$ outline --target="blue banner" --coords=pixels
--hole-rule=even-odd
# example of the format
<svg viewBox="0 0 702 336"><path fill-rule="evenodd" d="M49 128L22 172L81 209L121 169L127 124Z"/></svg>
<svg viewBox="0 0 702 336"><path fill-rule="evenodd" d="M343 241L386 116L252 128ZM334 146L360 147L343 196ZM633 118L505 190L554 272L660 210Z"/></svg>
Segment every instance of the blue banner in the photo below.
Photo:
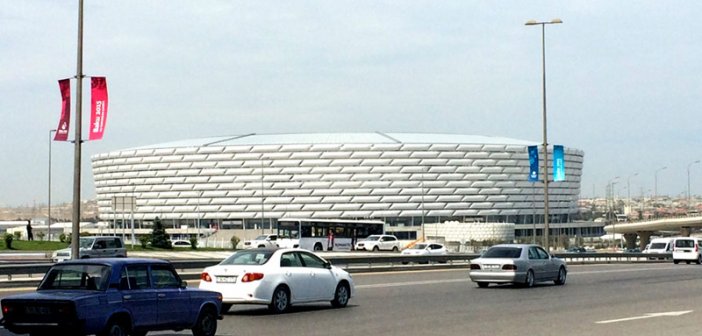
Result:
<svg viewBox="0 0 702 336"><path fill-rule="evenodd" d="M533 182L539 182L539 177L538 171L539 169L538 146L528 146L529 160L530 167L528 181Z"/></svg>
<svg viewBox="0 0 702 336"><path fill-rule="evenodd" d="M553 178L554 182L565 181L565 170L564 151L564 147L561 145L553 145Z"/></svg>

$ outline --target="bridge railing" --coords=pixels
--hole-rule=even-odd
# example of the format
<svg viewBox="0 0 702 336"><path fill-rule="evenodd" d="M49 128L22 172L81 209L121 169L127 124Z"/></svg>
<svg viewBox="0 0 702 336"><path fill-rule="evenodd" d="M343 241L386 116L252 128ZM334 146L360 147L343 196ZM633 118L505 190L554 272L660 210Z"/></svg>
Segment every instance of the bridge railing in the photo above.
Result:
<svg viewBox="0 0 702 336"><path fill-rule="evenodd" d="M467 270L471 260L477 258L480 254L454 254L431 256L413 256L393 254L379 254L375 256L337 256L325 258L331 263L352 273L390 271L405 271L421 269L436 269L463 268ZM629 253L558 253L553 255L563 259L570 264L596 264L619 263L645 263L668 262L672 257L671 253L659 254ZM54 263L27 263L25 264L10 264L0 265L0 287L37 286L43 276ZM222 260L216 259L198 259L194 260L172 260L171 262L184 280L198 280L202 270L206 267L218 264Z"/></svg>

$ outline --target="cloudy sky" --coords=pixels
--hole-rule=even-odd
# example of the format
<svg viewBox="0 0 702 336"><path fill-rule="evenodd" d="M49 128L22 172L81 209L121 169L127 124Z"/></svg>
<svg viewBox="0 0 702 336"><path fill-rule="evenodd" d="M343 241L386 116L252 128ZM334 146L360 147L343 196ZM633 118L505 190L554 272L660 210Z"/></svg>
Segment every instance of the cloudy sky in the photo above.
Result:
<svg viewBox="0 0 702 336"><path fill-rule="evenodd" d="M377 1L237 1L131 0L107 1L85 0L84 74L107 76L111 106L105 139L83 145L83 199L95 197L89 157L98 153L189 138L250 133L325 132L426 132L489 135L541 142L541 28L523 26L527 20L563 19L564 24L546 26L546 39L549 142L585 151L582 196L603 195L608 180L620 175L617 193L627 195L626 180L630 175L632 195L653 193L655 171L665 166L658 174L658 194L681 195L687 191L687 165L702 158L702 1ZM18 206L47 203L49 131L57 126L60 110L59 79L76 76L77 1L0 0L0 205ZM52 203L72 200L73 144L53 142ZM691 165L692 193L702 195L702 164ZM85 89L83 124L87 125L89 98Z"/></svg>

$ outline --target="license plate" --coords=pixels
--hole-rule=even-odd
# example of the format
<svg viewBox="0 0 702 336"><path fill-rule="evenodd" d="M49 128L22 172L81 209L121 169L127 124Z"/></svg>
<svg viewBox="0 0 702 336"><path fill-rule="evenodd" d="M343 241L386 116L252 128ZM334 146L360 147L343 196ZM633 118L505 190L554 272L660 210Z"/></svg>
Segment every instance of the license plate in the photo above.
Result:
<svg viewBox="0 0 702 336"><path fill-rule="evenodd" d="M490 270L495 270L500 268L500 266L498 265L484 265L484 268Z"/></svg>
<svg viewBox="0 0 702 336"><path fill-rule="evenodd" d="M25 312L26 314L35 315L50 315L52 310L48 307L27 306L26 308L25 306Z"/></svg>
<svg viewBox="0 0 702 336"><path fill-rule="evenodd" d="M238 276L218 276L217 278L217 282L222 283L236 283L237 277Z"/></svg>

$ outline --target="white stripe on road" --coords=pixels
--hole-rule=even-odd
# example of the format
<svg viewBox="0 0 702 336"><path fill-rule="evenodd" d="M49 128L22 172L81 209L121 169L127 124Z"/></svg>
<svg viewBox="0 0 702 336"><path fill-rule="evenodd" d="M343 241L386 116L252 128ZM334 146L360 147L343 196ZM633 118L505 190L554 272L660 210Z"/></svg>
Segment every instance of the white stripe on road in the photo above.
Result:
<svg viewBox="0 0 702 336"><path fill-rule="evenodd" d="M455 279L437 280L415 281L408 282L386 283L381 284L359 285L354 286L356 289L371 288L378 288L393 287L404 286L421 285L425 285L445 283L467 282L471 280L467 279Z"/></svg>
<svg viewBox="0 0 702 336"><path fill-rule="evenodd" d="M621 322L644 319L659 317L674 317L679 316L693 312L693 310L686 311L675 311L671 312L653 313L649 313L644 315L632 317L617 319L601 321L594 322L597 324L605 324Z"/></svg>

